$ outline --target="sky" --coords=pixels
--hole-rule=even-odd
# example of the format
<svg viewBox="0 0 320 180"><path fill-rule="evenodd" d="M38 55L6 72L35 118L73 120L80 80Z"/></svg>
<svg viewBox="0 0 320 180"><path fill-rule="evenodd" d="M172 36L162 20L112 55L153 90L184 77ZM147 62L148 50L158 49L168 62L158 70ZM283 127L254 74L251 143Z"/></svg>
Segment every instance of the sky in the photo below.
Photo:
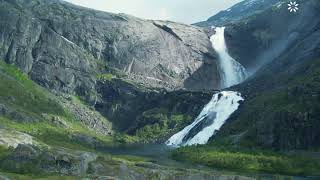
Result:
<svg viewBox="0 0 320 180"><path fill-rule="evenodd" d="M234 4L242 0L66 0L67 1L79 5L99 10L116 13L123 13L133 15L137 17L148 19L161 20L167 20L189 24L206 20L213 15L219 12L219 11L227 9Z"/></svg>

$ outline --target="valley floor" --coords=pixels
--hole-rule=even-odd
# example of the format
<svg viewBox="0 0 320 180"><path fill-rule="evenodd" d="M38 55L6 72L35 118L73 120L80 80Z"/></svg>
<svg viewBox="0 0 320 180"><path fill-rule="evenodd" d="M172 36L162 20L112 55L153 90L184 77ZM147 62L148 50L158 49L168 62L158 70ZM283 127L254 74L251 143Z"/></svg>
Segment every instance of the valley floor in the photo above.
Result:
<svg viewBox="0 0 320 180"><path fill-rule="evenodd" d="M206 146L200 147L191 147L181 148L177 150L173 153L173 158L177 160L199 164L202 164L213 168L234 170L240 172L247 172L279 174L295 175L306 176L320 176L320 161L319 157L314 155L310 156L310 152L306 153L298 152L292 153L286 152L275 152L259 150L245 150L229 148L221 148Z"/></svg>
<svg viewBox="0 0 320 180"><path fill-rule="evenodd" d="M227 151L220 149L213 149L208 146L171 149L163 145L143 145L135 146L131 144L138 141L143 142L145 138L155 137L156 132L140 131L140 136L130 136L112 132L109 123L105 118L99 120L109 133L105 134L93 131L88 114L92 113L89 108L83 108L82 103L77 97L57 97L34 83L13 66L0 63L0 172L0 179L79 179L79 177L94 179L216 179L244 180L259 179L285 179L289 176L267 175L259 175L260 172L275 174L306 175L319 175L320 163L314 159L304 157L258 152ZM162 115L162 111L151 111L143 114L148 118L159 119ZM174 116L177 123L185 117ZM214 169L226 169L238 172L234 173ZM69 103L64 103L61 98L65 99ZM85 113L79 116L80 111Z"/></svg>

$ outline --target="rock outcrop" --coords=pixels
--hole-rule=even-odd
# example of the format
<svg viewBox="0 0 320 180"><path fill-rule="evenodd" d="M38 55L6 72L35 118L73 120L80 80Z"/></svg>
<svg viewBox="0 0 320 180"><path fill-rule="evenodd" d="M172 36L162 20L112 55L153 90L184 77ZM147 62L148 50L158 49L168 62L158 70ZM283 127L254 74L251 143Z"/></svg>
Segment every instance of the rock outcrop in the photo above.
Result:
<svg viewBox="0 0 320 180"><path fill-rule="evenodd" d="M77 120L86 127L93 130L98 133L104 135L111 135L114 133L112 127L112 123L111 123L103 116L92 107L88 107L85 103L75 97L73 97L69 95L64 94L64 95L59 97L58 99L61 105L66 109L73 114L76 120ZM52 120L54 124L62 124L63 126L63 123L55 122L57 118L53 118Z"/></svg>
<svg viewBox="0 0 320 180"><path fill-rule="evenodd" d="M0 146L15 148L19 145L22 144L29 145L33 145L33 144L37 145L38 143L33 138L33 137L27 134L12 130L2 129L0 127Z"/></svg>
<svg viewBox="0 0 320 180"><path fill-rule="evenodd" d="M72 175L77 176L86 175L90 162L97 160L97 155L92 153L84 152L73 152L71 153L66 150L60 149L51 149L43 150L36 146L26 145L21 144L16 147L12 153L2 160L1 164L2 168L12 172L21 173L23 172L28 173L43 173L48 174L53 173L63 175Z"/></svg>

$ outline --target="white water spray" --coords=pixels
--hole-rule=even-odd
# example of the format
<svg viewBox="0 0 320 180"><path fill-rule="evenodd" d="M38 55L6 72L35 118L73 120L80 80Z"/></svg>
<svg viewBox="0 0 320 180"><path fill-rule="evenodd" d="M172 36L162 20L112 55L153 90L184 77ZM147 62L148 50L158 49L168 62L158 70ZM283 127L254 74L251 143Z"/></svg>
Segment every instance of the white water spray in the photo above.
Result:
<svg viewBox="0 0 320 180"><path fill-rule="evenodd" d="M166 143L167 145L174 146L181 146L201 144L206 144L210 138L218 130L219 130L224 123L229 117L232 113L238 109L239 105L239 101L245 100L242 98L240 93L229 91L224 91L214 95L210 102L204 107L202 111L195 120L192 124L186 127L181 131L171 137Z"/></svg>
<svg viewBox="0 0 320 180"><path fill-rule="evenodd" d="M170 146L184 146L200 144L206 144L211 137L219 130L232 113L236 111L240 105L239 102L244 100L239 92L228 91L224 91L213 95L213 96L210 102L205 106L194 122L167 140L166 144ZM247 74L245 68L228 54L224 36L225 27L219 27L215 29L216 33L210 37L210 41L212 42L212 46L219 55L219 63L220 71L222 82L222 87L229 87L240 83L245 80Z"/></svg>
<svg viewBox="0 0 320 180"><path fill-rule="evenodd" d="M216 33L215 34L211 36L210 41L212 42L212 46L218 54L219 56L219 63L220 73L222 81L222 87L224 88L232 86L240 83L246 79L247 75L245 68L228 54L224 36L225 28L226 27L219 27L215 28Z"/></svg>

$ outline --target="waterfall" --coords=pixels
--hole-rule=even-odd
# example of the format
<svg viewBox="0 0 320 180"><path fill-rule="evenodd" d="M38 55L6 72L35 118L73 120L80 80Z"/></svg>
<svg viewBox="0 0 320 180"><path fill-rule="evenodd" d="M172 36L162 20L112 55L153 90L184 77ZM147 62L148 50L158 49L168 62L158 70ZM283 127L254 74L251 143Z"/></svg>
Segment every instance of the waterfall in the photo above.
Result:
<svg viewBox="0 0 320 180"><path fill-rule="evenodd" d="M215 29L216 33L215 34L211 36L210 40L212 44L212 46L218 54L219 56L219 66L221 79L221 83L223 88L229 87L240 83L245 80L245 79L247 75L245 68L228 54L224 36L225 28L226 27L216 27Z"/></svg>
<svg viewBox="0 0 320 180"><path fill-rule="evenodd" d="M189 125L179 132L175 134L167 140L166 144L169 146L187 146L199 144L206 144L211 137L219 130L232 113L236 111L240 105L239 102L244 100L239 92L227 91L224 91L214 94L210 102L206 105L198 116L193 123ZM221 80L222 87L229 87L240 83L245 80L247 74L245 68L228 54L224 34L225 27L217 27L215 29L216 33L210 37L210 39L212 46L219 55L219 65Z"/></svg>
<svg viewBox="0 0 320 180"><path fill-rule="evenodd" d="M210 102L206 105L198 116L192 124L186 127L181 131L171 137L166 143L167 145L174 146L181 146L201 144L206 144L210 138L216 131L220 129L220 128L233 112L237 110L239 106L239 101L245 100L242 98L240 93L231 91L224 91L214 95Z"/></svg>

